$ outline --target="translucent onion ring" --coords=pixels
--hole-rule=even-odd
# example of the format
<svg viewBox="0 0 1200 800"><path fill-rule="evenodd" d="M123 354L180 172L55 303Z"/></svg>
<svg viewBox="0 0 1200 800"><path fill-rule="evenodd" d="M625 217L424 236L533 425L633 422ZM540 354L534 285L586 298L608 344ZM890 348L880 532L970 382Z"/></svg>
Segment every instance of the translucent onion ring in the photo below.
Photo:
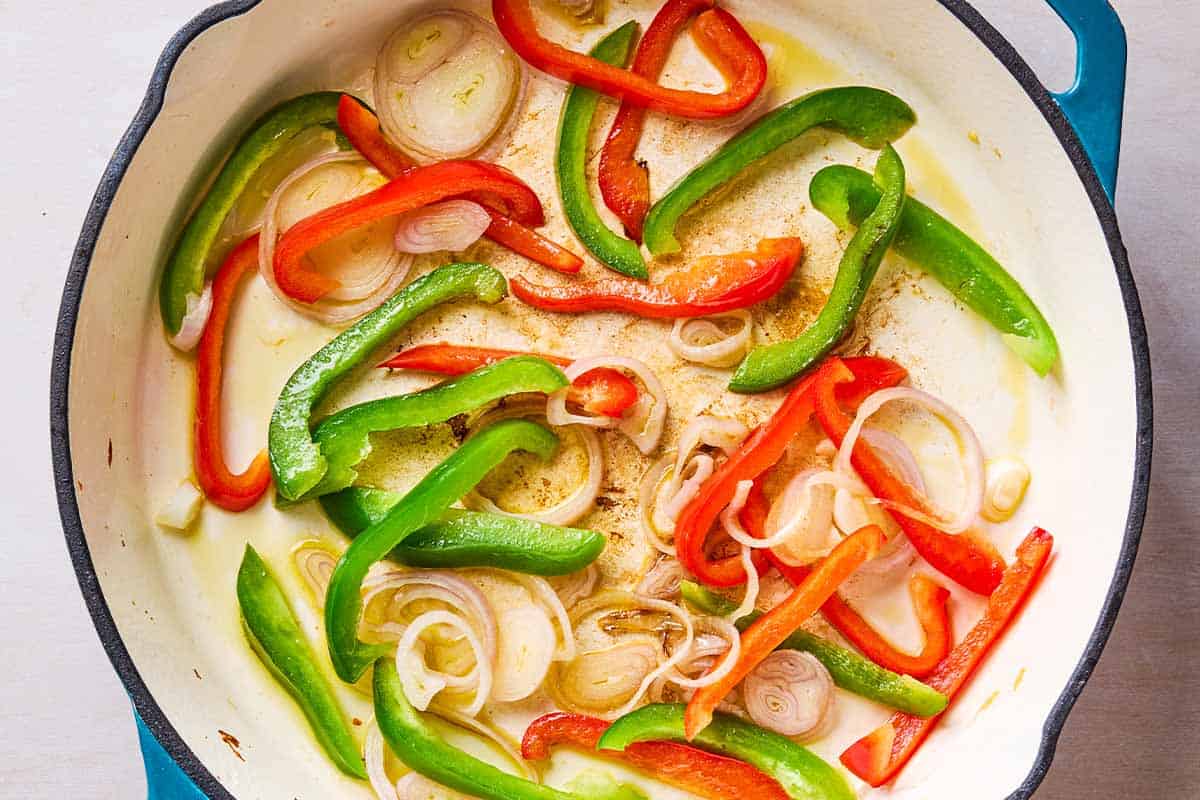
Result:
<svg viewBox="0 0 1200 800"><path fill-rule="evenodd" d="M677 319L668 338L668 346L679 358L694 363L721 368L733 367L743 358L753 342L753 317L747 310L736 310L703 318ZM720 319L736 319L741 325L732 333L727 333L713 321ZM710 340L707 344L696 344L701 338Z"/></svg>
<svg viewBox="0 0 1200 800"><path fill-rule="evenodd" d="M828 671L820 661L810 653L792 650L777 650L766 657L743 681L743 699L747 712L756 724L780 734L793 737L810 737L822 727L822 722L827 718L832 702L834 684Z"/></svg>
<svg viewBox="0 0 1200 800"><path fill-rule="evenodd" d="M492 223L488 211L478 204L465 199L456 199L433 204L404 214L399 219L395 237L395 248L402 253L419 254L438 252L462 252L478 240Z"/></svg>
<svg viewBox="0 0 1200 800"><path fill-rule="evenodd" d="M405 693L412 705L419 710L425 710L435 695L443 690L458 691L467 687L455 685L467 681L473 684L473 699L464 712L473 717L479 713L489 698L494 680L494 654L489 658L484 645L468 621L462 615L441 610L423 612L407 626L397 646L396 664ZM455 676L429 669L424 662L424 650L417 639L424 631L436 626L445 626L458 630L466 639L475 655L476 664L466 676ZM425 676L424 685L418 682L421 671Z"/></svg>
<svg viewBox="0 0 1200 800"><path fill-rule="evenodd" d="M298 180L314 170L331 163L354 162L367 163L358 153L336 152L321 156L300 166L285 178L274 191L265 208L259 247L259 272L275 296L286 305L301 314L326 324L337 325L349 322L367 313L380 305L402 285L411 270L413 260L410 255L395 253L373 273L355 285L343 285L315 304L301 303L290 298L279 289L274 273L274 251L279 234L278 225L278 208L284 193Z"/></svg>
<svg viewBox="0 0 1200 800"><path fill-rule="evenodd" d="M189 293L186 297L186 311L181 323L179 331L169 338L170 345L183 352L189 352L197 347L212 310L212 286L211 282L206 282L200 295Z"/></svg>
<svg viewBox="0 0 1200 800"><path fill-rule="evenodd" d="M642 381L645 391L639 393L638 402L619 420L607 417L579 415L568 412L566 407L567 387L550 395L547 405L547 419L552 426L576 424L605 429L616 428L628 436L642 454L649 454L657 447L663 433L668 407L667 395L661 382L644 362L628 357L613 355L583 357L571 363L564 371L568 381L573 381L581 375L601 367L620 369L631 373Z"/></svg>

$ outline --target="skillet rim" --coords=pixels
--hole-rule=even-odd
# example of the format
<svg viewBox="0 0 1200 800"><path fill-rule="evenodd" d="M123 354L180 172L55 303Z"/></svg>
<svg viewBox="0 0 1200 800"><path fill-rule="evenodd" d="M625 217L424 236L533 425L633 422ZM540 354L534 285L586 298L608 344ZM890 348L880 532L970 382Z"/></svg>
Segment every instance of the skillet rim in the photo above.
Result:
<svg viewBox="0 0 1200 800"><path fill-rule="evenodd" d="M82 294L90 262L104 222L125 173L163 105L166 88L178 60L191 42L209 28L247 13L263 0L231 0L210 6L192 19L168 41L154 68L145 97L107 165L84 220L65 281L53 344L50 383L50 436L56 496L67 545L85 603L110 660L142 720L188 777L212 800L236 800L189 748L149 691L124 644L100 586L79 513L70 448L68 402L72 348ZM1048 122L1077 172L1100 222L1113 262L1129 325L1134 371L1137 418L1133 484L1122 545L1101 613L1072 675L1046 718L1038 754L1024 781L1008 796L1008 800L1026 800L1032 796L1049 770L1063 726L1096 665L1108 639L1128 587L1141 536L1149 492L1152 452L1153 410L1149 344L1138 293L1114 209L1079 138L1057 102L1008 40L965 0L938 0L1007 68Z"/></svg>

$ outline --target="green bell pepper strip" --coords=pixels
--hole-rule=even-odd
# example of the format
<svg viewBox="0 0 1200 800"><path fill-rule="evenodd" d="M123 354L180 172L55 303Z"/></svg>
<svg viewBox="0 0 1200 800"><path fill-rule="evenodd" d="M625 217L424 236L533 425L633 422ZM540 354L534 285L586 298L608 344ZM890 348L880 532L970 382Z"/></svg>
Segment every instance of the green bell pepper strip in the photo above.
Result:
<svg viewBox="0 0 1200 800"><path fill-rule="evenodd" d="M274 108L258 119L242 137L199 204L188 220L167 261L160 285L160 308L165 327L171 336L178 333L187 312L188 295L199 296L203 290L209 254L225 220L257 170L306 129L318 125L335 126L341 92L318 92L297 97Z"/></svg>
<svg viewBox="0 0 1200 800"><path fill-rule="evenodd" d="M908 198L893 245L897 253L928 272L958 299L985 319L1004 335L1004 342L1041 376L1045 376L1054 366L1059 354L1056 338L1050 326L1036 305L1019 284L985 249L949 221L919 201ZM860 225L878 204L880 195L869 174L846 165L834 165L819 171L810 184L810 198L814 206L845 231Z"/></svg>
<svg viewBox="0 0 1200 800"><path fill-rule="evenodd" d="M601 95L594 90L576 85L570 88L563 106L559 125L556 170L559 191L566 218L579 239L596 258L614 270L634 278L648 279L648 270L638 245L608 228L600 216L592 199L586 172L588 146L592 121ZM591 52L591 56L608 64L623 66L628 58L639 25L631 20L603 38Z"/></svg>
<svg viewBox="0 0 1200 800"><path fill-rule="evenodd" d="M599 556L606 544L605 536L595 531L562 527L497 514L451 509L439 520L413 533L386 557L403 565L425 568L493 567L526 574L549 576L567 575L586 568ZM403 495L367 487L354 487L319 498L328 517L343 533L353 538L385 517L388 511L400 501Z"/></svg>
<svg viewBox="0 0 1200 800"><path fill-rule="evenodd" d="M381 658L375 662L373 684L376 721L392 752L410 769L448 788L485 800L632 800L642 796L623 785L592 780L586 782L581 793L565 792L506 772L451 745L430 726L405 697L393 658Z"/></svg>
<svg viewBox="0 0 1200 800"><path fill-rule="evenodd" d="M531 356L518 356L503 360L418 392L374 400L347 408L322 420L313 431L312 437L326 461L326 471L318 485L301 497L305 499L338 491L352 485L357 478L355 466L367 458L371 451L370 433L431 425L477 409L510 395L522 393L552 393L570 384L559 368L540 358Z"/></svg>
<svg viewBox="0 0 1200 800"><path fill-rule="evenodd" d="M732 179L744 169L815 127L821 127L840 132L868 149L879 149L904 135L916 121L916 114L904 101L885 91L866 87L840 87L818 91L792 101L767 114L723 145L711 156L681 179L651 207L645 222L644 242L653 255L660 255L678 252L682 249L674 233L681 217L703 198Z"/></svg>
<svg viewBox="0 0 1200 800"><path fill-rule="evenodd" d="M722 755L745 761L776 780L792 800L855 800L855 795L840 772L807 749L787 738L727 714L716 713L711 723L689 743L684 736L684 704L653 704L638 709L616 720L601 737L596 749L622 751L631 744L647 741L672 741L691 745Z"/></svg>
<svg viewBox="0 0 1200 800"><path fill-rule="evenodd" d="M302 710L322 747L340 769L350 775L365 780L367 776L359 744L354 737L329 682L323 673L294 613L276 579L258 553L248 544L236 579L236 592L245 631L255 651L274 676L292 695Z"/></svg>
<svg viewBox="0 0 1200 800"><path fill-rule="evenodd" d="M325 627L330 656L337 674L346 682L356 682L374 660L390 652L391 646L364 644L357 639L357 631L362 611L361 585L369 569L414 533L443 518L450 506L469 491L512 452L522 450L548 460L557 448L558 438L546 428L526 420L514 419L502 421L481 430L427 475L377 523L358 536L338 561L330 580L325 602Z"/></svg>
<svg viewBox="0 0 1200 800"><path fill-rule="evenodd" d="M733 391L746 393L761 392L780 386L814 366L838 343L850 328L883 259L898 231L902 212L906 204L906 180L904 164L891 145L885 145L877 161L874 180L882 187L882 198L855 234L843 254L829 298L814 323L795 339L758 347L751 351L736 370L728 387Z"/></svg>
<svg viewBox="0 0 1200 800"><path fill-rule="evenodd" d="M797 630L777 648L809 652L823 664L838 687L892 708L923 717L931 717L943 711L948 703L946 696L912 677L895 673L848 649L839 646L825 639L802 630ZM688 604L702 613L715 616L728 616L737 608L735 603L690 581L681 583L681 594ZM739 630L744 630L761 616L761 612L753 611L735 622Z"/></svg>
<svg viewBox="0 0 1200 800"><path fill-rule="evenodd" d="M444 266L415 280L379 307L333 339L296 370L286 383L273 411L268 433L269 456L278 493L284 500L298 500L319 484L327 469L326 460L311 435L310 419L316 407L332 385L361 364L413 319L440 304L464 297L472 297L489 304L498 302L508 293L504 276L490 266L474 263L458 263Z"/></svg>

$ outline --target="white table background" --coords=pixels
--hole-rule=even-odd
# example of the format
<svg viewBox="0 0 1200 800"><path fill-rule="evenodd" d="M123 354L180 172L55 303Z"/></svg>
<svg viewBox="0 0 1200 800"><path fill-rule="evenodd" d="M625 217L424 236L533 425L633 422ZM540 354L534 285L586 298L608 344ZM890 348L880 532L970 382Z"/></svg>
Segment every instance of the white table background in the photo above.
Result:
<svg viewBox="0 0 1200 800"><path fill-rule="evenodd" d="M53 498L47 431L47 369L61 287L83 216L108 157L139 104L156 58L169 36L203 7L204 0L79 0L69 3L0 1L0 105L5 155L0 161L0 253L5 277L0 293L5 391L0 407L6 444L0 453L0 798L135 798L145 793L130 707L94 632L71 570ZM1189 800L1200 797L1200 548L1197 413L1200 409L1200 291L1200 45L1200 4L1186 0L1115 0L1131 37L1129 87L1118 209L1150 332L1156 401L1155 461L1150 510L1132 586L1108 649L1061 737L1059 753L1039 797L1062 800L1104 797L1132 800ZM1072 41L1041 0L976 0L976 6L1014 42L1052 89L1066 88L1073 66Z"/></svg>

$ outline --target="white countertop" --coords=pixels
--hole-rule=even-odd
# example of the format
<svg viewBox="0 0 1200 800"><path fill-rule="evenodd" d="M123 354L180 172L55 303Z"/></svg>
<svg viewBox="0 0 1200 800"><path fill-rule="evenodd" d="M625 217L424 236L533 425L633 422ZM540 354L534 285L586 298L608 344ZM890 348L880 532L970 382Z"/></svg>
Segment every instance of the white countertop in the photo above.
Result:
<svg viewBox="0 0 1200 800"><path fill-rule="evenodd" d="M72 3L0 3L2 141L0 239L5 278L0 324L9 326L4 349L9 388L2 403L8 442L0 467L0 513L4 521L0 579L0 798L131 798L145 795L131 709L91 626L67 556L52 491L47 430L47 371L62 282L86 208L107 160L141 99L153 65L167 38L204 5L203 0L78 0ZM1200 122L1199 4L1166 0L1116 0L1130 36L1130 77L1118 209L1150 332L1155 377L1156 439L1151 502L1137 568L1113 638L1060 741L1058 756L1039 796L1059 800L1099 797L1165 800L1200 797L1200 561L1200 479L1196 416L1200 394L1200 280ZM1052 88L1065 88L1073 65L1070 38L1041 0L976 0L976 6L1007 34Z"/></svg>

